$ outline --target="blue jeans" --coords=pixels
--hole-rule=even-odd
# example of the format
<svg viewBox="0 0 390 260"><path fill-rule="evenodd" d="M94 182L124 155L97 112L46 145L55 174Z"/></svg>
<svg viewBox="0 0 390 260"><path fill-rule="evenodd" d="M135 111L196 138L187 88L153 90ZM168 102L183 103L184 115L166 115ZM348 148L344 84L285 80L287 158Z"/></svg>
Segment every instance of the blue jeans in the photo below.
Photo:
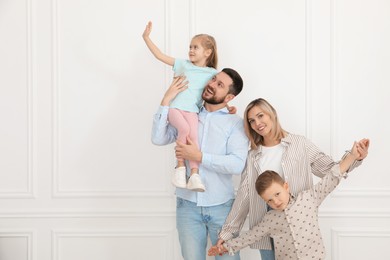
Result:
<svg viewBox="0 0 390 260"><path fill-rule="evenodd" d="M271 237L271 240L272 250L259 250L261 255L261 259L264 260L275 260L275 255L273 239ZM271 209L267 204L267 211L270 211Z"/></svg>
<svg viewBox="0 0 390 260"><path fill-rule="evenodd" d="M218 239L218 235L232 206L234 200L231 200L221 205L206 207L199 207L194 203L177 197L176 225L178 232L182 255L185 260L205 260L208 248L207 247L208 235L213 245L217 243ZM240 260L239 252L234 256L229 256L227 253L222 256L216 256L215 260Z"/></svg>
<svg viewBox="0 0 390 260"><path fill-rule="evenodd" d="M259 250L261 255L261 260L275 260L275 254L274 250Z"/></svg>

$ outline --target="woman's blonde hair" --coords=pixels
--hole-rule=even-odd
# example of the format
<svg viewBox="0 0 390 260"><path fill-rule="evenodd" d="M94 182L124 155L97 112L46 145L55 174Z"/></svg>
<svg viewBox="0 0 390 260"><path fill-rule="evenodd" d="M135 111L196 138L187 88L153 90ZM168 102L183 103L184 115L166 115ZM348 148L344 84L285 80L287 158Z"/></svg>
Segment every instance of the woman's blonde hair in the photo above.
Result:
<svg viewBox="0 0 390 260"><path fill-rule="evenodd" d="M217 49L217 45L215 40L214 37L211 36L207 34L198 34L193 37L193 39L198 38L202 39L201 40L202 47L206 50L211 50L211 53L206 62L206 66L209 67L211 67L217 69L218 60Z"/></svg>
<svg viewBox="0 0 390 260"><path fill-rule="evenodd" d="M281 126L278 119L277 113L273 106L269 102L262 98L258 98L250 102L247 106L244 113L244 125L246 134L250 141L251 145L251 149L257 149L258 146L264 144L264 140L263 136L259 135L255 130L253 130L248 120L248 113L253 107L258 106L263 112L269 116L273 123L273 127L271 130L272 135L275 140L280 140L285 137L287 133Z"/></svg>

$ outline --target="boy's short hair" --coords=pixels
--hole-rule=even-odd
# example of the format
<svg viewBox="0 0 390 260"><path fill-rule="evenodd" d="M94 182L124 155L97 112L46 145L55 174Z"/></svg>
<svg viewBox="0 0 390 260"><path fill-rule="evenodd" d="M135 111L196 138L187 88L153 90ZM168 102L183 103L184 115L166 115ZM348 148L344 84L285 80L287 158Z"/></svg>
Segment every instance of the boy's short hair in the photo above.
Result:
<svg viewBox="0 0 390 260"><path fill-rule="evenodd" d="M263 194L267 188L268 188L275 182L281 184L282 186L285 182L279 174L274 171L270 170L267 170L265 171L257 177L257 179L255 185L256 190L259 195Z"/></svg>

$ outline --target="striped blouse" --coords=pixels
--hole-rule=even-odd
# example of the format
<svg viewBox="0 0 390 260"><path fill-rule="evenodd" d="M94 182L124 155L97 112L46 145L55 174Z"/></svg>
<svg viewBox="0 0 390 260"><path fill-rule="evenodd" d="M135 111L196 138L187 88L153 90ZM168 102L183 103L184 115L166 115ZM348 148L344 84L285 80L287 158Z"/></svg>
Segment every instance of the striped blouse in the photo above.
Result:
<svg viewBox="0 0 390 260"><path fill-rule="evenodd" d="M329 156L325 154L306 137L292 134L289 134L281 140L284 150L281 163L284 175L285 181L289 183L290 192L295 195L304 190L310 189L313 184L313 174L322 178L325 172L329 171L337 163ZM261 169L259 164L262 154L262 145L255 150L249 150L245 168L242 174L240 184L235 201L222 229L220 233L220 238L226 241L239 235L247 216L249 217L249 227L250 229L260 222L267 211L267 205L256 192L255 183L257 178L265 169ZM253 244L249 247L257 249L271 249L270 237L266 237ZM349 172L362 163L359 161L355 161L347 172Z"/></svg>

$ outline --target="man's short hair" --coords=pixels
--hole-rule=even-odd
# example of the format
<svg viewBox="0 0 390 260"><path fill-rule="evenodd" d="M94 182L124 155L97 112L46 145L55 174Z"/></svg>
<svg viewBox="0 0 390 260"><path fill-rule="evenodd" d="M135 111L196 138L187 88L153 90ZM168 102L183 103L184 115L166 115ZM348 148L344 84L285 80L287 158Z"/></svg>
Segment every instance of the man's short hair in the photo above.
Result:
<svg viewBox="0 0 390 260"><path fill-rule="evenodd" d="M232 79L233 83L230 87L229 85L229 94L234 94L232 95L236 96L242 91L243 87L243 81L241 77L238 72L233 69L229 68L225 68L221 71L225 73Z"/></svg>

